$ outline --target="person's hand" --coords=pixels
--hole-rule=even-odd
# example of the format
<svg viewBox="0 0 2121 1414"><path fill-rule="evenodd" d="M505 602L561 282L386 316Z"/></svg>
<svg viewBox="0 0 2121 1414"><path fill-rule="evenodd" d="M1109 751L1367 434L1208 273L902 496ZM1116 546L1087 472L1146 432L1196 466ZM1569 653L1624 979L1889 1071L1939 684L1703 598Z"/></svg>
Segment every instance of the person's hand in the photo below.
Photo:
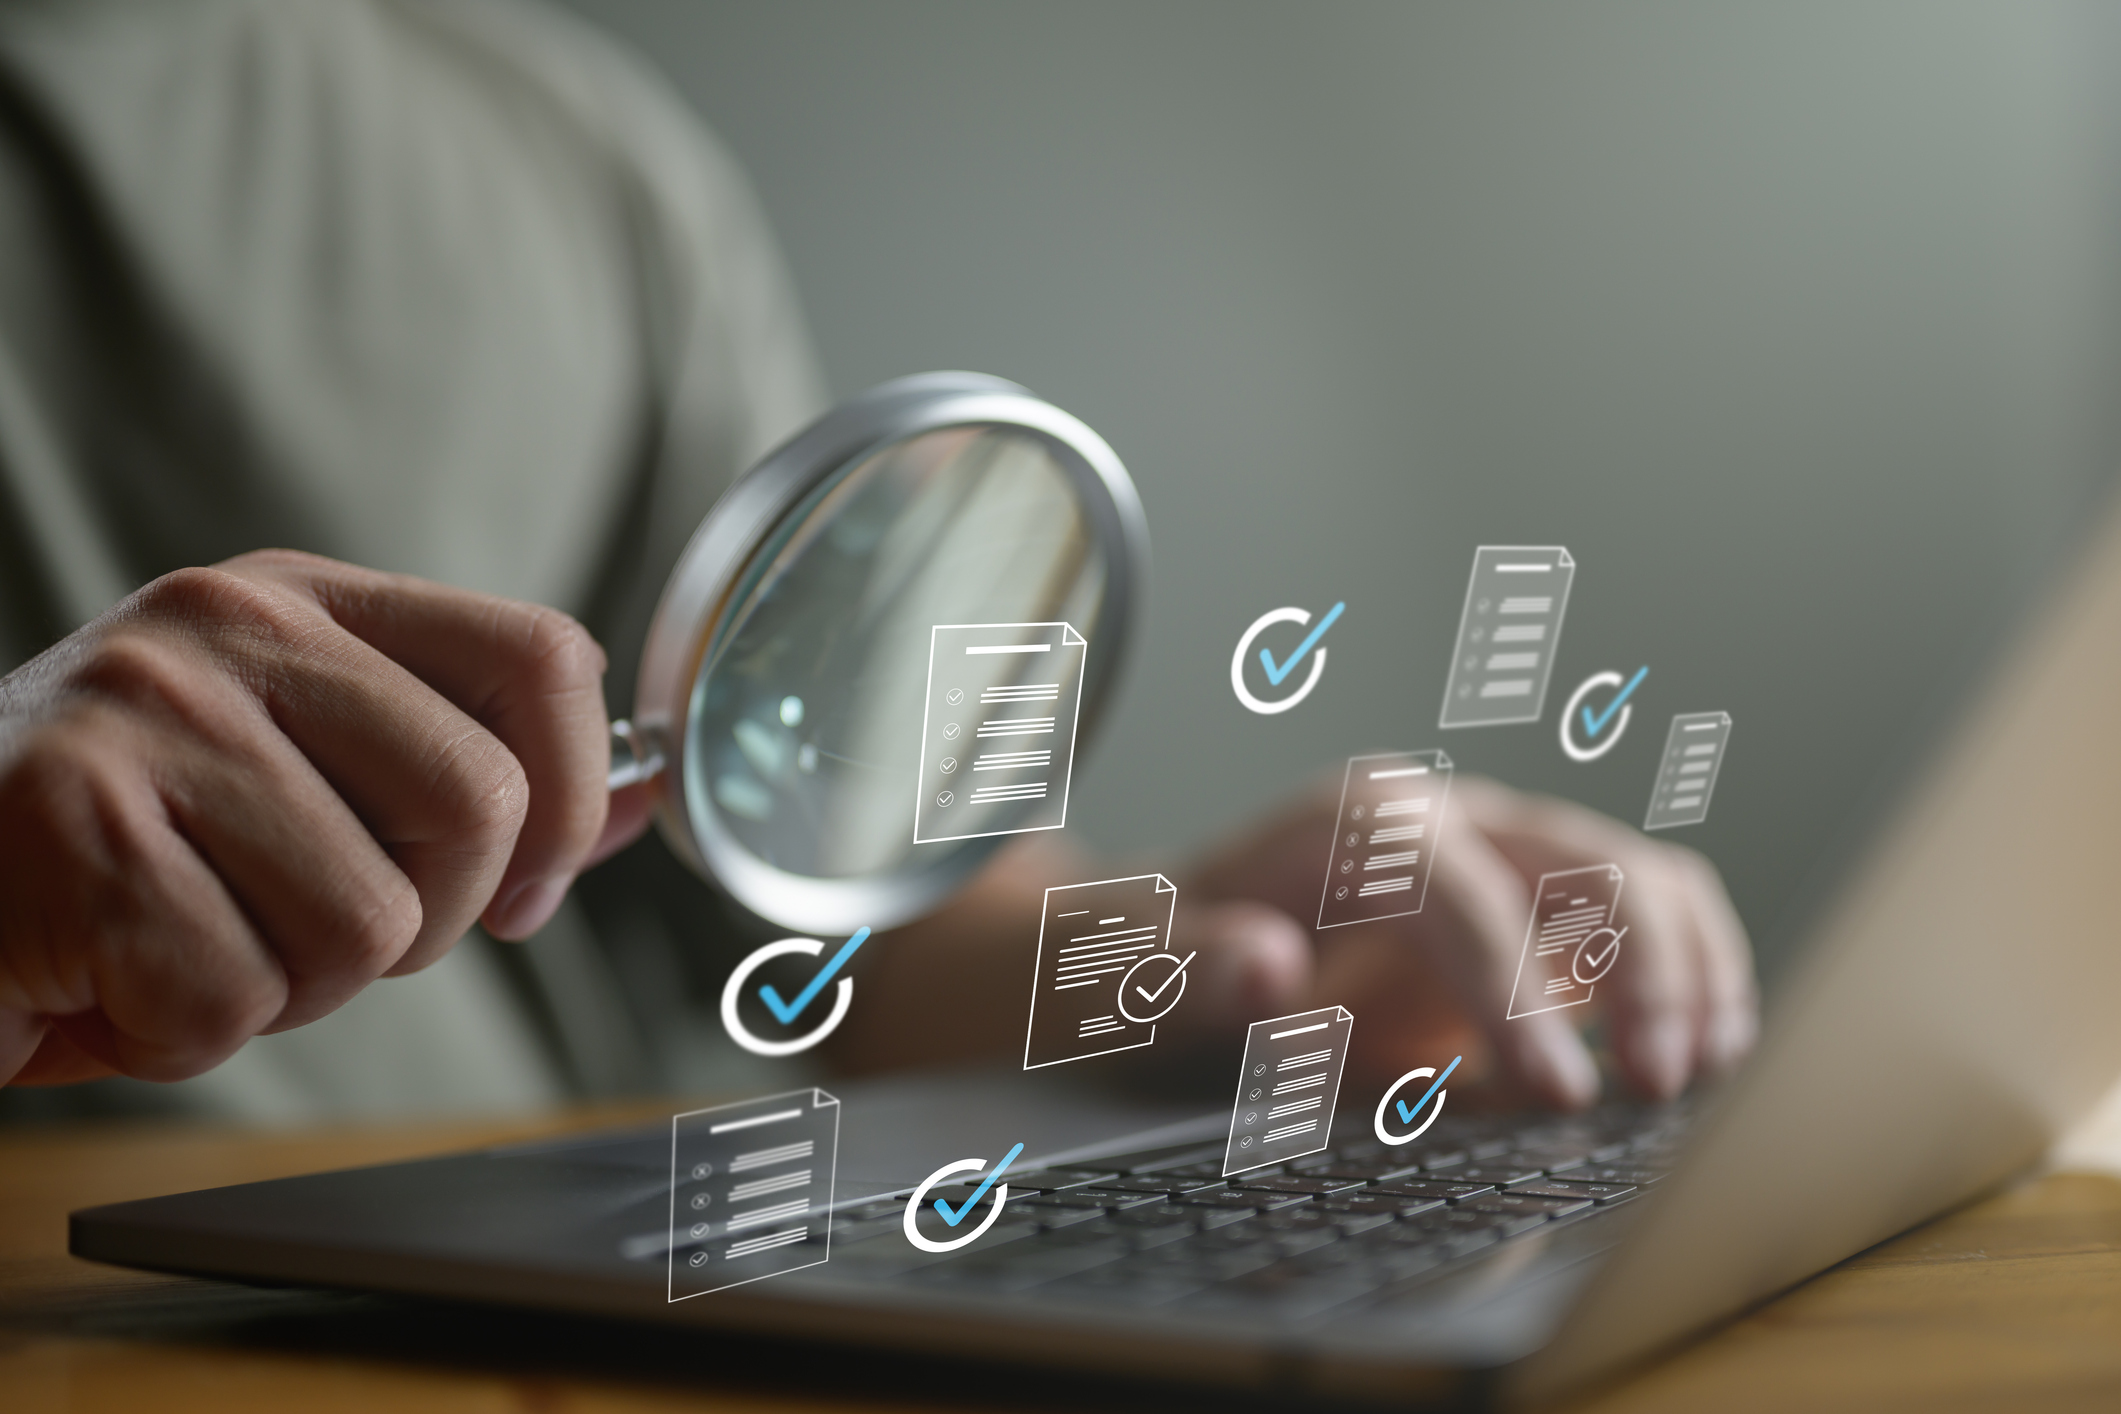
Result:
<svg viewBox="0 0 2121 1414"><path fill-rule="evenodd" d="M0 1082L54 1083L113 1073L170 1081L212 1068L254 1034L290 1029L328 1014L377 977L414 972L441 957L477 918L500 938L526 937L550 918L575 874L643 829L650 797L643 787L607 801L608 729L601 689L604 655L584 629L560 612L288 552L263 552L162 578L0 681Z"/></svg>
<svg viewBox="0 0 2121 1414"><path fill-rule="evenodd" d="M1505 1019L1539 874L1594 864L1618 864L1626 875L1617 922L1628 928L1621 957L1595 996L1619 1064L1636 1089L1655 1098L1673 1095L1698 1073L1724 1071L1753 1044L1757 1011L1748 941L1712 865L1695 852L1655 840L1578 805L1524 794L1480 778L1460 777L1453 786L1423 909L1413 916L1321 931L1312 928L1338 804L1332 789L1316 791L1179 874L1172 949L1195 952L1184 1002L1159 1029L1159 1047L1237 1035L1252 1021L1338 1003L1357 1014L1349 1074L1373 1079L1464 1052L1470 1063L1461 1074L1563 1109L1588 1104L1598 1093L1597 1071L1577 1029L1589 1007ZM1049 836L1034 836L1009 849L940 914L883 937L862 979L864 1000L835 1039L838 1059L857 1068L936 1062L1020 1045L1043 888L1142 870L1098 867Z"/></svg>
<svg viewBox="0 0 2121 1414"><path fill-rule="evenodd" d="M1496 1079L1556 1108L1580 1108L1598 1095L1597 1071L1577 1029L1594 1009L1602 1015L1612 1052L1633 1088L1654 1099L1675 1096L1696 1074L1725 1072L1750 1050L1758 1024L1749 941L1712 864L1695 851L1645 836L1618 821L1563 800L1525 794L1480 777L1461 776L1452 787L1420 914L1320 931L1297 921L1315 919L1337 808L1336 795L1323 790L1204 860L1179 886L1197 911L1193 933L1173 945L1215 951L1222 967L1270 983L1283 1013L1341 1002L1357 1013L1351 1067L1386 1077L1441 1053L1492 1057ZM1626 875L1615 924L1627 929L1620 958L1596 990L1594 1004L1505 1019L1540 874L1608 863Z"/></svg>

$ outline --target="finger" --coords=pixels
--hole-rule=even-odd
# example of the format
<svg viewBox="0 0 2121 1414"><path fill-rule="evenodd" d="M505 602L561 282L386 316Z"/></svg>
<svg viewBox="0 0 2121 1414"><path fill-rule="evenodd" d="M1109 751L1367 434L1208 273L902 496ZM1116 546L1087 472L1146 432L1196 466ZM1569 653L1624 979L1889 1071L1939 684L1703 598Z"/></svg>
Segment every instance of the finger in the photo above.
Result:
<svg viewBox="0 0 2121 1414"><path fill-rule="evenodd" d="M1543 1103L1559 1108L1581 1108L1597 1096L1597 1069L1570 1020L1557 1010L1510 1018L1508 1012L1532 900L1521 876L1472 821L1462 817L1438 843L1418 934L1490 1041L1504 1069Z"/></svg>
<svg viewBox="0 0 2121 1414"><path fill-rule="evenodd" d="M39 1018L36 1023L42 1030L41 1041L10 1079L0 1079L0 1083L20 1087L68 1085L87 1080L108 1077L118 1073L77 1045L64 1031L50 1023L48 1019ZM6 1075L5 1063L0 1063L0 1078Z"/></svg>
<svg viewBox="0 0 2121 1414"><path fill-rule="evenodd" d="M48 908L10 915L8 1006L46 1015L76 1046L113 1070L147 1080L180 1080L215 1066L279 1013L288 998L285 974L218 877L175 828L151 782L129 766L126 755L89 748L127 732L129 724L114 710L45 734L35 755L9 777L8 817L36 821L39 839L19 840ZM60 919L94 921L86 939L56 926Z"/></svg>
<svg viewBox="0 0 2121 1414"><path fill-rule="evenodd" d="M498 937L526 937L549 918L602 834L608 807L609 731L602 693L604 654L584 628L556 610L278 551L262 563L254 556L230 564L301 586L342 626L443 696L499 739L525 774L528 805L485 921Z"/></svg>
<svg viewBox="0 0 2121 1414"><path fill-rule="evenodd" d="M1647 1095L1665 1099L1682 1089L1690 1075L1703 1014L1699 946L1690 913L1681 900L1682 887L1661 846L1603 815L1566 802L1523 796L1470 780L1462 797L1487 837L1524 878L1601 864L1619 866L1624 879L1615 920L1628 929L1621 956L1595 994L1609 1020L1612 1049L1630 1083Z"/></svg>
<svg viewBox="0 0 2121 1414"><path fill-rule="evenodd" d="M444 953L488 904L500 882L527 808L527 777L507 747L458 707L380 651L336 625L318 602L299 588L224 570L194 570L167 576L135 597L142 618L176 616L218 670L240 676L280 732L309 760L416 890L420 911L419 928L388 971L416 971ZM97 650L105 688L137 698L152 696L155 686L134 690L125 671L101 665L139 660L122 650L123 628Z"/></svg>
<svg viewBox="0 0 2121 1414"><path fill-rule="evenodd" d="M417 889L311 763L280 731L254 695L181 641L123 632L108 637L80 673L81 685L122 706L124 726L111 722L110 734L131 736L138 743L125 757L141 763L179 832L210 865L274 951L288 978L288 1002L269 1030L301 1025L329 1013L400 960L422 924Z"/></svg>
<svg viewBox="0 0 2121 1414"><path fill-rule="evenodd" d="M656 782L639 782L611 793L609 799L609 809L603 830L583 861L584 869L601 862L638 839L647 829L653 814L658 792Z"/></svg>
<svg viewBox="0 0 2121 1414"><path fill-rule="evenodd" d="M1171 1028L1183 1037L1223 1032L1300 1006L1312 981L1313 955L1308 933L1293 918L1269 905L1248 901L1177 907L1172 920L1170 950L1182 959L1192 953L1183 1005L1172 1011Z"/></svg>

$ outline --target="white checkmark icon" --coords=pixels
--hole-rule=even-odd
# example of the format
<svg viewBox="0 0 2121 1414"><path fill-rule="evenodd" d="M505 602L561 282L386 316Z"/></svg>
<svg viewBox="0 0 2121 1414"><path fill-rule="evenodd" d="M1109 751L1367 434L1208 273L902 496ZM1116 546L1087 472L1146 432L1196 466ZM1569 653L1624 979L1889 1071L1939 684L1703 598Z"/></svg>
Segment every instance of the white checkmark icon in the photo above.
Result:
<svg viewBox="0 0 2121 1414"><path fill-rule="evenodd" d="M1183 992L1183 980L1186 967L1197 955L1197 951L1187 954L1153 991L1133 982L1136 971L1152 962L1168 959L1170 954L1151 954L1135 964L1122 979L1119 1000L1120 1011L1130 1022L1145 1023L1159 1019L1175 1007ZM1151 1010L1170 989L1174 980L1180 981L1180 987L1160 1009ZM1140 997L1144 1003L1143 1014L1135 1012L1128 1004L1130 993Z"/></svg>
<svg viewBox="0 0 2121 1414"><path fill-rule="evenodd" d="M1622 939L1628 929L1624 927L1616 931L1609 928L1598 929L1585 938L1578 948L1573 961L1571 972L1576 981L1585 985L1592 985L1603 978L1617 959ZM1601 948L1594 951L1594 945L1602 938L1607 940Z"/></svg>

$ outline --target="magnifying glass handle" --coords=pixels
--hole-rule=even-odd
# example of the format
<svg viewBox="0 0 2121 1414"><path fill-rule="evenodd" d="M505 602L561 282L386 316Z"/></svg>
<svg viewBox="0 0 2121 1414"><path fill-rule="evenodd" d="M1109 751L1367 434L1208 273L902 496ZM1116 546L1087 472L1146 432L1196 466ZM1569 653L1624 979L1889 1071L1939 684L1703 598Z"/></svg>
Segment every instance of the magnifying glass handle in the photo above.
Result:
<svg viewBox="0 0 2121 1414"><path fill-rule="evenodd" d="M665 754L656 733L639 729L629 720L620 719L610 722L611 764L607 780L607 790L615 791L653 778L661 773L665 765Z"/></svg>

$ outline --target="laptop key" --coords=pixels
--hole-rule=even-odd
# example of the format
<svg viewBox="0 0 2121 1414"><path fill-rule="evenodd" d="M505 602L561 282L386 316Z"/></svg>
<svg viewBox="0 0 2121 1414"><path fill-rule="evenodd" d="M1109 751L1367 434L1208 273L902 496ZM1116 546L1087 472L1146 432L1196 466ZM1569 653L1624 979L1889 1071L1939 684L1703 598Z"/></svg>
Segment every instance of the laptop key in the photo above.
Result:
<svg viewBox="0 0 2121 1414"><path fill-rule="evenodd" d="M1071 1191L1067 1192L1041 1193L1019 1199L1012 1196L1011 1204L1040 1210L1057 1209L1083 1209L1102 1211L1110 1205L1100 1196L1088 1193Z"/></svg>
<svg viewBox="0 0 2121 1414"><path fill-rule="evenodd" d="M1315 1163L1304 1161L1292 1166L1292 1171L1307 1178L1313 1176L1366 1182L1372 1182L1400 1177L1418 1172L1421 1165L1417 1162L1339 1160L1326 1157Z"/></svg>
<svg viewBox="0 0 2121 1414"><path fill-rule="evenodd" d="M1013 1190L1035 1189L1043 1192L1052 1192L1088 1186L1119 1178L1120 1174L1116 1170L1095 1168L1040 1170L1010 1176L1009 1182Z"/></svg>
<svg viewBox="0 0 2121 1414"><path fill-rule="evenodd" d="M1092 1188L1073 1191L1087 1197L1095 1198L1103 1202L1106 1207L1118 1209L1155 1204L1165 1201L1167 1196L1160 1191L1143 1192L1118 1190L1106 1188Z"/></svg>
<svg viewBox="0 0 2121 1414"><path fill-rule="evenodd" d="M1569 1172L1570 1181L1635 1186L1647 1186L1655 1183L1665 1176L1664 1170L1630 1165L1593 1165Z"/></svg>
<svg viewBox="0 0 2121 1414"><path fill-rule="evenodd" d="M1518 1214L1557 1217L1591 1207L1589 1200L1580 1198L1559 1198L1522 1195L1514 1191L1471 1200L1462 1205L1472 1211L1502 1215Z"/></svg>
<svg viewBox="0 0 2121 1414"><path fill-rule="evenodd" d="M1301 1175L1291 1174L1258 1178L1241 1175L1232 1180L1234 1186L1247 1191L1320 1196L1365 1187L1363 1180L1335 1178L1317 1175Z"/></svg>
<svg viewBox="0 0 2121 1414"><path fill-rule="evenodd" d="M1369 1189L1368 1193L1414 1199L1431 1199L1456 1202L1494 1192L1495 1184L1487 1182L1437 1181L1425 1179L1412 1181L1398 1181Z"/></svg>
<svg viewBox="0 0 2121 1414"><path fill-rule="evenodd" d="M1479 1183L1500 1186L1542 1176L1544 1171L1537 1165L1517 1164L1483 1161L1452 1170L1451 1181L1462 1183Z"/></svg>
<svg viewBox="0 0 2121 1414"><path fill-rule="evenodd" d="M1250 1212L1301 1204L1310 1200L1310 1194L1282 1194L1251 1190L1218 1189L1213 1191L1175 1196L1172 1201L1191 1206L1213 1207Z"/></svg>
<svg viewBox="0 0 2121 1414"><path fill-rule="evenodd" d="M1309 1204L1303 1206L1260 1214L1254 1221L1259 1228L1271 1231L1299 1231L1334 1227L1337 1219L1344 1216Z"/></svg>
<svg viewBox="0 0 2121 1414"><path fill-rule="evenodd" d="M1581 1149L1531 1149L1515 1151L1486 1162L1491 1166L1518 1165L1537 1168L1550 1173L1560 1172L1582 1166L1587 1161Z"/></svg>
<svg viewBox="0 0 2121 1414"><path fill-rule="evenodd" d="M1545 1179L1512 1186L1508 1193L1562 1199L1586 1199L1599 1204L1618 1202L1639 1192L1633 1185L1615 1185L1565 1181L1558 1179Z"/></svg>
<svg viewBox="0 0 2121 1414"><path fill-rule="evenodd" d="M1399 1217L1441 1206L1444 1200L1436 1198L1420 1198L1365 1190L1358 1192L1330 1196L1317 1201L1320 1207L1333 1212L1351 1214L1379 1214L1389 1217Z"/></svg>
<svg viewBox="0 0 2121 1414"><path fill-rule="evenodd" d="M1107 1215L1103 1206L1084 1207L1056 1207L1040 1208L1035 1210L1039 1225L1046 1230L1053 1231L1103 1220Z"/></svg>

